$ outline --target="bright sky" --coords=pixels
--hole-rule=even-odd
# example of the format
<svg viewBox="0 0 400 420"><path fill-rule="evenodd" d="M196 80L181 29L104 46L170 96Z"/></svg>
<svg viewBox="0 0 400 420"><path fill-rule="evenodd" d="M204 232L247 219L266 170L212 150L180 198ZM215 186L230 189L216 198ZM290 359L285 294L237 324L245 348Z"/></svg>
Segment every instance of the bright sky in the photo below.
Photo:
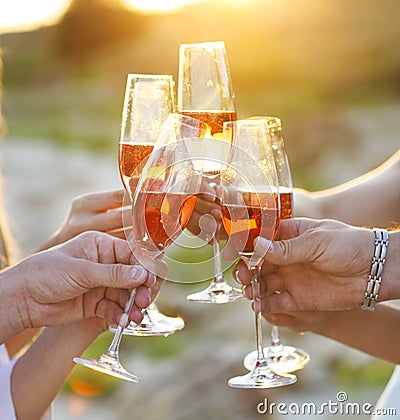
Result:
<svg viewBox="0 0 400 420"><path fill-rule="evenodd" d="M0 0L0 34L8 32L32 30L44 25L49 25L57 21L68 5L70 4L71 0ZM186 4L196 2L202 0L122 0L126 5L137 9L145 13L160 12L171 12Z"/></svg>

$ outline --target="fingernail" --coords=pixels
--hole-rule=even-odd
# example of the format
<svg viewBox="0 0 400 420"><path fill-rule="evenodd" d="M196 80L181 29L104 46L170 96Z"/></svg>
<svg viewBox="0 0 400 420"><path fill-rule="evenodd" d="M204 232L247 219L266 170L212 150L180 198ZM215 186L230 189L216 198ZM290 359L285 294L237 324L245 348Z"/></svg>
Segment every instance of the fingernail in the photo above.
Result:
<svg viewBox="0 0 400 420"><path fill-rule="evenodd" d="M147 274L146 270L142 267L138 265L134 265L132 269L131 270L131 278L132 280L143 281L146 279L147 275Z"/></svg>
<svg viewBox="0 0 400 420"><path fill-rule="evenodd" d="M155 285L156 283L157 278L155 274L152 274L151 279L152 277L152 279L151 283L149 287L151 287Z"/></svg>

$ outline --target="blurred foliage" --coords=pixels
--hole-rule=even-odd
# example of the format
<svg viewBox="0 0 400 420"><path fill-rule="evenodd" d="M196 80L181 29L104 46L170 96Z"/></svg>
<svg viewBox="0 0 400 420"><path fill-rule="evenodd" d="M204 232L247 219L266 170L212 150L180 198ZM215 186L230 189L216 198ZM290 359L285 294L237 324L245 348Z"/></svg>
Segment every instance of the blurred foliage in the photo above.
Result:
<svg viewBox="0 0 400 420"><path fill-rule="evenodd" d="M374 359L360 364L355 364L354 361L339 360L333 368L338 385L354 391L364 388L374 388L378 387L383 388L386 384L392 373L394 368L393 364L380 359Z"/></svg>
<svg viewBox="0 0 400 420"><path fill-rule="evenodd" d="M179 43L222 40L226 43L240 118L253 115L274 115L282 118L286 142L295 183L313 189L322 187L328 182L324 176L316 177L312 164L321 153L355 153L359 140L353 130L334 113L350 107L370 107L388 103L400 103L400 26L398 22L400 3L396 0L357 0L339 3L333 0L251 0L244 2L208 0L188 5L175 14L148 16L122 9L117 0L75 0L59 25L28 33L2 35L1 40L5 60L4 81L5 86L4 107L10 138L48 139L66 147L84 147L116 155L124 88L127 73L157 73L172 74L177 81Z"/></svg>
<svg viewBox="0 0 400 420"><path fill-rule="evenodd" d="M178 358L185 344L185 341L179 333L177 333L168 336L168 337L161 336L149 337L144 338L142 337L137 338L131 341L132 342L125 345L132 350L135 349L140 352L148 358L154 360L159 359L174 358Z"/></svg>
<svg viewBox="0 0 400 420"><path fill-rule="evenodd" d="M60 54L65 57L79 58L91 53L94 49L98 49L111 44L135 37L144 32L146 19L145 21L140 14L128 11L120 5L119 1L101 0L73 0L69 8L61 20L57 27L56 40Z"/></svg>

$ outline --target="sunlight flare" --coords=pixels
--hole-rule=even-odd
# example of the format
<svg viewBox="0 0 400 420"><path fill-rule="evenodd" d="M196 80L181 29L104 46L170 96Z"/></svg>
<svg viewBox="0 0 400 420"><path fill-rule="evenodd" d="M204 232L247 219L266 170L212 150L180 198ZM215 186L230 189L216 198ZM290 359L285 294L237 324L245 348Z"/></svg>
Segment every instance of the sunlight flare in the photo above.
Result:
<svg viewBox="0 0 400 420"><path fill-rule="evenodd" d="M123 3L129 8L138 10L144 13L167 13L175 11L184 6L188 4L198 2L202 0L123 0Z"/></svg>

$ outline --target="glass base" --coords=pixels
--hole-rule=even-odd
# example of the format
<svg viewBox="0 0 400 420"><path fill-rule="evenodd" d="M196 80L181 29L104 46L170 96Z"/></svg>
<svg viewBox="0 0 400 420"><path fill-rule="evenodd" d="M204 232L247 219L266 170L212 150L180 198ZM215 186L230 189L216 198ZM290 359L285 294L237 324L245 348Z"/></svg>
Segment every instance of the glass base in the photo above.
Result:
<svg viewBox="0 0 400 420"><path fill-rule="evenodd" d="M236 289L232 287L226 283L219 283L210 285L207 289L187 296L187 299L189 302L200 303L221 304L226 303L233 302L240 299L244 299L245 297L240 289Z"/></svg>
<svg viewBox="0 0 400 420"><path fill-rule="evenodd" d="M261 369L256 369L258 371L250 372L242 376L234 377L228 380L228 386L236 388L259 389L273 388L290 385L295 383L297 379L295 375L281 375L274 372L269 368L268 367Z"/></svg>
<svg viewBox="0 0 400 420"><path fill-rule="evenodd" d="M301 349L290 346L284 345L282 351L275 355L268 346L264 348L264 353L268 361L270 368L275 372L279 374L283 374L297 371L302 369L310 361L310 355ZM243 361L244 367L250 371L254 370L257 358L257 352L253 351L246 356Z"/></svg>
<svg viewBox="0 0 400 420"><path fill-rule="evenodd" d="M157 310L156 311L150 310L148 312L151 322L159 323L165 325L166 327L174 332L181 330L185 327L185 323L183 319L180 317L170 317L163 314Z"/></svg>
<svg viewBox="0 0 400 420"><path fill-rule="evenodd" d="M183 319L179 317L169 317L156 310L148 310L141 324L136 324L132 322L123 330L123 335L142 336L167 336L176 332L184 328L185 324ZM117 327L111 325L108 330L115 332Z"/></svg>
<svg viewBox="0 0 400 420"><path fill-rule="evenodd" d="M75 357L73 361L78 364L108 375L121 379L137 383L141 380L140 379L126 370L117 359L108 356L103 354L101 357L97 358L88 359Z"/></svg>

